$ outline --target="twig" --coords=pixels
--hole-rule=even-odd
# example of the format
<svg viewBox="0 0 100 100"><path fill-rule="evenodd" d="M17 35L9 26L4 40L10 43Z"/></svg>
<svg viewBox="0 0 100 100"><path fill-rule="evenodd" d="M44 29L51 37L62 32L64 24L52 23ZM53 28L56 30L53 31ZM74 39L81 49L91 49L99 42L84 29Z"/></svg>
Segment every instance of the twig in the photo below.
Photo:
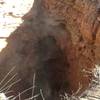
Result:
<svg viewBox="0 0 100 100"><path fill-rule="evenodd" d="M20 81L21 81L21 79L18 80L14 82L13 83L6 87L1 91L0 92L2 92L6 90L7 93L7 90L9 90L11 87ZM6 90L6 89L8 89Z"/></svg>
<svg viewBox="0 0 100 100"><path fill-rule="evenodd" d="M32 97L26 99L24 100L29 100L37 98L40 94L40 93Z"/></svg>
<svg viewBox="0 0 100 100"><path fill-rule="evenodd" d="M24 94L26 92L31 89L36 88L32 86L32 87L29 88L21 92L20 95ZM18 95L11 100L14 100L18 97L20 96Z"/></svg>
<svg viewBox="0 0 100 100"><path fill-rule="evenodd" d="M43 100L45 100L42 89L40 89L40 93Z"/></svg>
<svg viewBox="0 0 100 100"><path fill-rule="evenodd" d="M33 85L32 94L32 98L34 95L34 91L35 87L34 89L35 83L36 74L34 74L33 79Z"/></svg>
<svg viewBox="0 0 100 100"><path fill-rule="evenodd" d="M16 77L17 73L11 77L0 89L1 92L4 87L5 89L6 84L7 86L9 82L10 82Z"/></svg>
<svg viewBox="0 0 100 100"><path fill-rule="evenodd" d="M9 75L15 68L14 66L7 74L1 81L0 84L1 85Z"/></svg>

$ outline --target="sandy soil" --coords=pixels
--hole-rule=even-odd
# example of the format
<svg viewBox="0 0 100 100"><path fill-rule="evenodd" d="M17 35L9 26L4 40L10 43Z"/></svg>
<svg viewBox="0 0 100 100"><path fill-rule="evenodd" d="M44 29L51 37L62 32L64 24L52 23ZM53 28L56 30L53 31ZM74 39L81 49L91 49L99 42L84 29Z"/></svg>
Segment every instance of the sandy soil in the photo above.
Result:
<svg viewBox="0 0 100 100"><path fill-rule="evenodd" d="M2 49L6 47L7 44L6 39L8 37L12 34L10 33L14 33L12 32L17 29L18 25L19 27L22 22L23 22L22 17L30 10L32 6L34 1L32 0L0 0L0 51L2 51Z"/></svg>

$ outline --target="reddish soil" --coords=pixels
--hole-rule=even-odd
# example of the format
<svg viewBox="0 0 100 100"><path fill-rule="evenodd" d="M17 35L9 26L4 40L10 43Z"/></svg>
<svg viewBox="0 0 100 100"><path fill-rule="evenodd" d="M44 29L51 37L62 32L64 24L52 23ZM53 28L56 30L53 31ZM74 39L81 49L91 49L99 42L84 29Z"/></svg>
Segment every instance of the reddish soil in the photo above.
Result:
<svg viewBox="0 0 100 100"><path fill-rule="evenodd" d="M98 18L98 14L96 6L97 2L95 2L76 0L74 3L73 0L68 1L64 0L62 3L62 0L56 1L58 0L35 0L32 9L24 16L23 17L24 22L7 38L7 46L1 51L0 56L0 73L3 73L0 77L1 80L9 70L15 65L16 69L13 73L18 73L18 75L17 79L22 79L22 81L17 85L12 88L16 94L32 86L32 79L35 72L37 76L36 81L37 79L37 85L44 90L45 97L48 100L54 97L54 99L54 100L58 100L59 99L55 99L56 95L60 92L61 93L66 91L67 92L71 94L77 91L80 86L81 86L81 88L80 92L84 91L89 85L90 82L92 77L92 74L90 73L95 66L95 64L99 64L100 62L100 36L99 23L97 19ZM16 20L17 15L16 17L12 12L8 12L6 16L8 15ZM27 97L28 94L29 93L26 93L27 95L23 95ZM6 25L4 28L7 27ZM91 9L88 8L90 7Z"/></svg>

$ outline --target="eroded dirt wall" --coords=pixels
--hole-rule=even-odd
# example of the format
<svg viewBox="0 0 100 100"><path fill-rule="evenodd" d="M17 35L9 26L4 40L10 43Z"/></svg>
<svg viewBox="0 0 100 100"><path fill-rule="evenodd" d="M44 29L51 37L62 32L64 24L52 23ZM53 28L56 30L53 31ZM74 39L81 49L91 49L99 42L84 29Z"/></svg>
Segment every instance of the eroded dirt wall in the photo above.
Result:
<svg viewBox="0 0 100 100"><path fill-rule="evenodd" d="M12 67L12 66L16 66L15 74L17 71L18 75L18 79L19 78L23 79L21 81L17 86L13 87L14 93L16 94L20 91L22 91L32 85L32 81L34 73L36 73L36 79L38 88L43 88L45 98L48 100L58 100L57 96L60 93L68 92L70 94L77 91L77 90L81 85L81 91L85 90L88 86L91 80L92 74L87 72L89 72L94 68L95 64L99 64L100 60L100 35L99 24L100 26L99 20L100 22L99 13L99 2L96 0L58 0L34 0L33 8L32 8L30 12L23 17L24 21L22 25L9 37L7 41L8 43L7 47L0 53L0 70L5 73L0 76L0 77L4 76ZM27 95L23 95L28 97L28 93ZM41 100L41 97L38 99ZM36 89L38 90L36 92L40 90Z"/></svg>

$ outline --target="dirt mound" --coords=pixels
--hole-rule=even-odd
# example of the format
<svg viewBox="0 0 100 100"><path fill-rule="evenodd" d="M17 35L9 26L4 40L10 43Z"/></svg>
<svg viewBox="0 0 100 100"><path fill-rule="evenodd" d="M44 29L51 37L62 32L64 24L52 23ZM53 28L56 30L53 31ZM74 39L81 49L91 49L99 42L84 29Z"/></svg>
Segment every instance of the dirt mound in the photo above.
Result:
<svg viewBox="0 0 100 100"><path fill-rule="evenodd" d="M95 0L94 1L86 0L80 1L82 0L58 0L35 0L32 8L28 14L27 14L23 17L24 21L7 40L8 44L6 48L0 53L0 69L3 74L4 72L4 74L0 76L1 78L13 67L11 66L16 66L15 74L16 73L18 73L18 78L21 78L22 81L19 84L12 88L16 94L21 91L32 86L32 81L34 73L38 74L37 75L37 79L36 77L38 87L43 89L45 97L48 100L54 97L54 98L60 93L67 92L71 94L71 93L76 92L80 85L81 85L81 90L80 92L84 91L88 86L90 82L92 77L91 71L94 67L96 63L97 64L100 63L100 52L100 32L99 27L100 23L99 16L100 12L98 7L99 3ZM27 98L28 93L26 96ZM54 99L57 100L59 99Z"/></svg>

